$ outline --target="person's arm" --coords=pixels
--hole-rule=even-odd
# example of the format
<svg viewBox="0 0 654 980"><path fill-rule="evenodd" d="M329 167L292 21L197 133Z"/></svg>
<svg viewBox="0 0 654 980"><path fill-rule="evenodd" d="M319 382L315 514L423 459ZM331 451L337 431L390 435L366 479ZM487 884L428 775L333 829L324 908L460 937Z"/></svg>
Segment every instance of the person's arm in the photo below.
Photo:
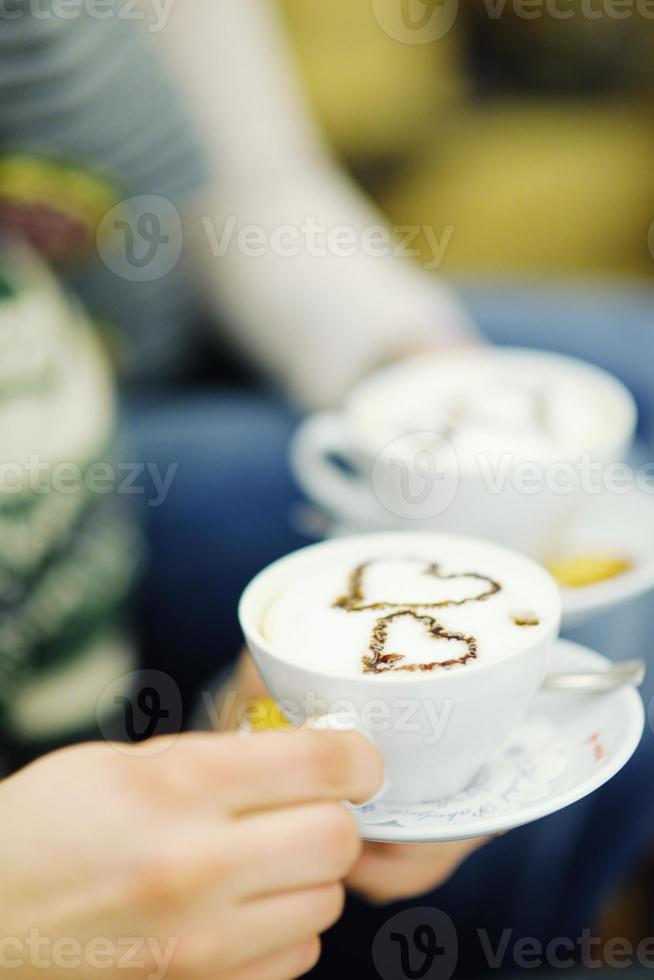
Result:
<svg viewBox="0 0 654 980"><path fill-rule="evenodd" d="M157 36L199 122L209 150L213 176L210 190L193 221L193 261L200 271L204 290L240 346L261 369L284 384L300 402L310 406L335 403L358 377L380 363L423 348L460 342L475 334L462 309L443 283L392 252L394 243L384 245L384 219L331 159L312 122L293 75L291 55L269 0L195 0L192 6L175 4L167 27ZM256 229L244 246L238 234L249 225ZM337 238L336 250L327 244L328 233Z"/></svg>

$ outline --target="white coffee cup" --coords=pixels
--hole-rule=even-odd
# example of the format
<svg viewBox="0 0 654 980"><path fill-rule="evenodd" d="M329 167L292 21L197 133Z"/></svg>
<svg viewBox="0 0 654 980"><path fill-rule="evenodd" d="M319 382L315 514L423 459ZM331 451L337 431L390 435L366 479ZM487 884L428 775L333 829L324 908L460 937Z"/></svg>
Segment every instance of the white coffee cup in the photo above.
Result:
<svg viewBox="0 0 654 980"><path fill-rule="evenodd" d="M240 623L257 666L272 696L295 725L320 715L327 716L330 726L337 715L344 719L348 728L355 727L378 747L385 760L386 781L385 800L412 804L447 797L465 788L502 746L523 717L544 676L551 647L559 632L561 603L559 591L550 576L531 559L494 544L444 535L391 532L338 539L308 547L277 561L257 575L244 592L239 607ZM545 614L539 629L523 629L517 642L505 656L424 672L352 673L344 675L317 669L308 650L306 665L284 659L284 651L267 639L264 624L272 603L293 584L317 574L332 559L356 562L361 556L405 549L409 555L418 547L437 557L443 548L460 548L463 561L473 554L479 571L501 566L526 579L535 593L534 602Z"/></svg>
<svg viewBox="0 0 654 980"><path fill-rule="evenodd" d="M623 384L604 371L582 361L547 352L513 348L476 348L458 352L421 355L371 374L354 389L341 412L319 413L308 418L297 432L290 452L294 471L307 496L352 530L423 529L485 537L537 557L583 506L585 495L601 484L601 475L610 463L626 459L634 434L638 414L634 399ZM562 445L556 449L537 444L530 447L528 436L503 453L500 433L481 433L476 452L461 453L454 436L449 436L438 419L429 418L429 391L457 377L492 378L495 371L515 380L516 393L526 376L563 386L567 393L578 391L579 410L587 416L589 433L568 433L563 425ZM400 430L412 418L408 435ZM334 457L347 462L348 469L339 466ZM474 391L465 397L474 403Z"/></svg>

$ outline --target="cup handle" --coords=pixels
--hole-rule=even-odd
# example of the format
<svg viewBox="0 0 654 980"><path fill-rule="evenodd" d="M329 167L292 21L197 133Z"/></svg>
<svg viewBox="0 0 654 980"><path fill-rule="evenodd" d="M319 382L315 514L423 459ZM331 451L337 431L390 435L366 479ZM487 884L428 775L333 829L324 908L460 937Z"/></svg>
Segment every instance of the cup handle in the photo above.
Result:
<svg viewBox="0 0 654 980"><path fill-rule="evenodd" d="M372 524L375 519L376 502L365 477L358 472L348 473L334 462L333 457L340 457L348 461L354 458L354 450L348 439L344 422L337 413L323 412L312 415L303 422L295 434L291 446L291 464L295 475L304 492L329 513L335 513L347 523L354 521L358 523Z"/></svg>
<svg viewBox="0 0 654 980"><path fill-rule="evenodd" d="M354 717L347 714L328 714L309 720L310 727L318 731L334 731L345 732L356 731L368 740L374 747L378 748L369 732L363 731ZM363 804L357 805L348 802L348 807L355 811L382 800L388 792L389 785L385 778L382 786L374 796Z"/></svg>

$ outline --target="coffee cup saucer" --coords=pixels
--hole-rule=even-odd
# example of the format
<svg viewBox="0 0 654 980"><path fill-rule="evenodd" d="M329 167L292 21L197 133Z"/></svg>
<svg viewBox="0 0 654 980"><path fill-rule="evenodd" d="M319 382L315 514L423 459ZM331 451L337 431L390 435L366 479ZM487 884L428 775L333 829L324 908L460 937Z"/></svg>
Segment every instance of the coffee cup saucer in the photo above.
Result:
<svg viewBox="0 0 654 980"><path fill-rule="evenodd" d="M561 555L607 554L623 558L632 564L630 568L613 577L589 585L561 588L563 608L563 629L577 627L616 606L643 595L654 588L654 487L649 493L635 487L625 494L613 494L605 492L595 497L590 497L584 511L566 530L556 544L556 550Z"/></svg>
<svg viewBox="0 0 654 980"><path fill-rule="evenodd" d="M441 801L411 806L399 806L379 801L354 809L363 839L381 842L442 842L494 835L526 824L556 812L590 794L612 778L627 762L637 747L643 731L645 718L641 697L635 689L623 688L609 693L589 695L542 691L537 696L527 717L493 762L486 767L465 791ZM550 668L553 672L598 670L610 663L602 656L573 642L558 640L553 649Z"/></svg>

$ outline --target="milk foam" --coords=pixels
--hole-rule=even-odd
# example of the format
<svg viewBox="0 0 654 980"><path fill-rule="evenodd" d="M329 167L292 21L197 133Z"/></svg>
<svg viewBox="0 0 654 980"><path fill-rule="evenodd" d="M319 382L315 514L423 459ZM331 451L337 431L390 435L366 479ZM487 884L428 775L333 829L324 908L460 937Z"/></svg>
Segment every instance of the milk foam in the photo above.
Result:
<svg viewBox="0 0 654 980"><path fill-rule="evenodd" d="M356 550L329 545L323 555L317 548L313 565L307 565L278 592L265 611L260 630L280 658L297 665L339 676L392 676L396 679L425 676L424 666L449 662L449 669L466 670L513 653L555 623L559 613L558 594L541 568L520 556L488 544L443 536L413 534L373 536L368 550L359 541ZM401 653L402 659L374 664L376 658ZM518 625L525 617L538 625ZM429 673L444 669L432 666Z"/></svg>
<svg viewBox="0 0 654 980"><path fill-rule="evenodd" d="M457 452L460 464L464 467L481 452L490 459L499 459L509 453L516 458L538 462L590 453L619 432L622 420L613 400L609 398L595 371L582 363L555 356L500 350L428 359L378 373L355 406L356 423L364 442L379 449L401 436L411 439L413 433L435 432L446 436Z"/></svg>

